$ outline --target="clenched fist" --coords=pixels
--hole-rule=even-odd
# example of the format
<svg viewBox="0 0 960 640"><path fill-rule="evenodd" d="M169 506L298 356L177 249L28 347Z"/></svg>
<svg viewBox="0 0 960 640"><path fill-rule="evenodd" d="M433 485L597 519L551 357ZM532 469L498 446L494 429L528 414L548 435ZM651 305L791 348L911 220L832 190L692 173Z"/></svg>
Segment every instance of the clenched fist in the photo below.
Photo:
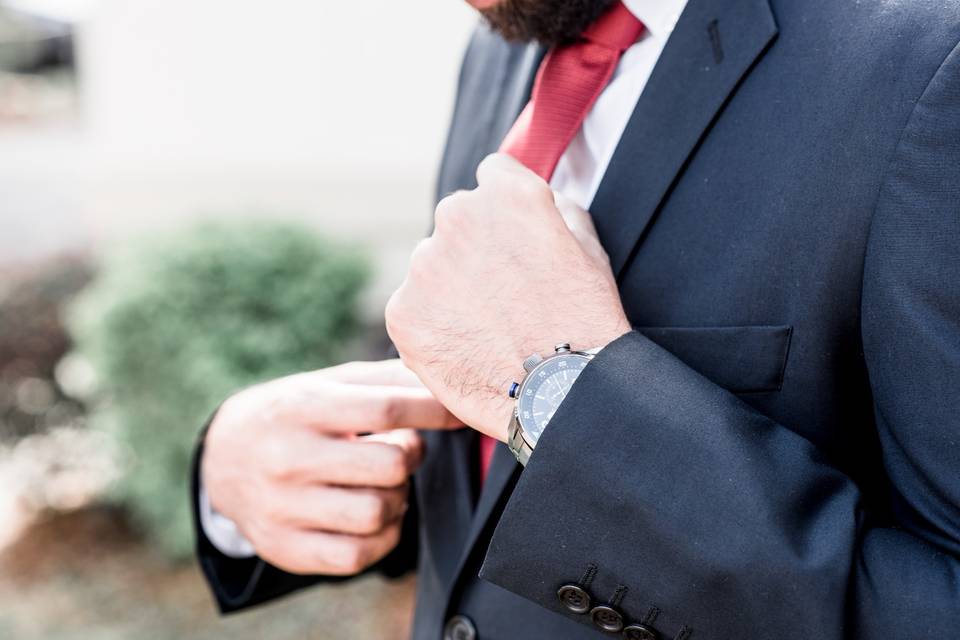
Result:
<svg viewBox="0 0 960 640"><path fill-rule="evenodd" d="M409 478L421 462L424 448L415 429L459 428L460 424L398 359L380 362L351 363L323 370L290 376L246 389L224 402L206 435L201 471L203 483L214 509L234 521L262 558L288 572L306 574L349 575L358 573L390 552L398 543L402 518L407 507Z"/></svg>
<svg viewBox="0 0 960 640"><path fill-rule="evenodd" d="M576 350L602 347L630 330L607 257L599 243L588 215L570 202L555 196L545 181L506 154L489 155L477 169L478 188L454 193L439 203L435 216L435 232L415 248L406 279L389 301L386 312L387 328L405 364L412 369L437 398L466 424L504 442L512 404L506 396L510 383L523 375L522 361L533 352L549 353L557 342L570 342Z"/></svg>

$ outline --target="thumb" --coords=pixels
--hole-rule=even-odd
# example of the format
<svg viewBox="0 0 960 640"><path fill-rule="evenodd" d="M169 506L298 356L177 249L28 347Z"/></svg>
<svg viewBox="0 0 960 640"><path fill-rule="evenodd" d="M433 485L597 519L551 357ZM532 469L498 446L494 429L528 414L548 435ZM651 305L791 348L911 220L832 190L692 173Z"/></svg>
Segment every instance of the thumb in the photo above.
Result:
<svg viewBox="0 0 960 640"><path fill-rule="evenodd" d="M421 435L414 429L397 429L392 431L359 436L359 440L378 442L395 446L401 449L406 457L408 469L414 470L418 468L422 461L425 453L425 448Z"/></svg>

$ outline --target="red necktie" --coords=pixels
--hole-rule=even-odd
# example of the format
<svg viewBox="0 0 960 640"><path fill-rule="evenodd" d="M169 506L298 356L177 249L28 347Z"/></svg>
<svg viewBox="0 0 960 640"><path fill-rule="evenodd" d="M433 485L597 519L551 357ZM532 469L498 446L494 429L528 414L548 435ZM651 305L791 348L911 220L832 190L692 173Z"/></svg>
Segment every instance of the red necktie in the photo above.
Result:
<svg viewBox="0 0 960 640"><path fill-rule="evenodd" d="M530 100L502 142L500 151L509 154L549 182L560 158L576 134L585 118L610 79L623 52L638 40L645 26L618 0L586 29L578 41L552 49L545 57L538 70ZM486 478L497 440L481 435L480 448L481 483Z"/></svg>

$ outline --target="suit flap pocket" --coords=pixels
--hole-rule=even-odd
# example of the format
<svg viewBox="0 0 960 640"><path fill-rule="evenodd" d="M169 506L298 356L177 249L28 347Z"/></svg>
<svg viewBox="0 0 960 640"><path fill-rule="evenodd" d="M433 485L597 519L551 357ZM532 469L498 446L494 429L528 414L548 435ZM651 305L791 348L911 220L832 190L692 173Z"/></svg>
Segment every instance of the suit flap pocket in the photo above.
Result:
<svg viewBox="0 0 960 640"><path fill-rule="evenodd" d="M715 383L731 391L739 393L780 390L792 333L792 326L738 326L696 328L680 327L652 327L638 329L648 338L676 356L686 364Z"/></svg>

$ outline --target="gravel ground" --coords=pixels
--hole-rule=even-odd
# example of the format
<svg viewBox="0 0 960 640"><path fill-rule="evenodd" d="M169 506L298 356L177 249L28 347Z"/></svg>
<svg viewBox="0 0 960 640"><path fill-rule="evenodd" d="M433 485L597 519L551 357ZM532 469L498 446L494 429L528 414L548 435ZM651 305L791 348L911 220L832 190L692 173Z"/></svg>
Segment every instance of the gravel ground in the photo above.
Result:
<svg viewBox="0 0 960 640"><path fill-rule="evenodd" d="M224 618L218 617L198 570L193 564L173 568L149 551L127 525L121 513L101 508L47 516L38 520L0 553L0 637L4 640L193 640L219 638L234 640L327 640L377 638L402 640L407 637L412 612L414 580L412 576L394 582L371 576L338 586L320 586L257 610Z"/></svg>

